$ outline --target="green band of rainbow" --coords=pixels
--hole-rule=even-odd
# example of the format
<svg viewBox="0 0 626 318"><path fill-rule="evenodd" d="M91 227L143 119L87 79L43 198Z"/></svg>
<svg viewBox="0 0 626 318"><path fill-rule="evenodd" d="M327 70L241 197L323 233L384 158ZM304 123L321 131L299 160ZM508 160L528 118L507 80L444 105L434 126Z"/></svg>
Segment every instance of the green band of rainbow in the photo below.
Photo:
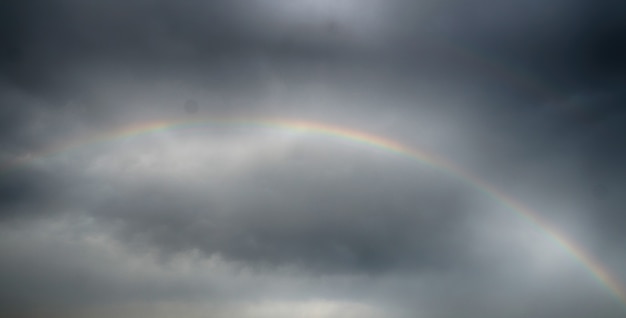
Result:
<svg viewBox="0 0 626 318"><path fill-rule="evenodd" d="M601 285L607 288L626 310L626 291L605 267L588 254L584 249L561 233L538 215L501 191L472 174L461 169L445 159L418 149L411 148L396 141L364 132L347 128L308 121L278 118L259 118L209 119L199 118L191 120L157 121L146 122L133 125L107 133L69 143L14 162L4 167L0 172L9 170L14 167L28 164L37 159L42 159L91 145L162 131L187 127L213 125L237 125L266 127L292 131L307 132L325 135L378 148L390 152L410 157L415 160L466 182L486 195L506 207L521 219L538 229L582 264Z"/></svg>

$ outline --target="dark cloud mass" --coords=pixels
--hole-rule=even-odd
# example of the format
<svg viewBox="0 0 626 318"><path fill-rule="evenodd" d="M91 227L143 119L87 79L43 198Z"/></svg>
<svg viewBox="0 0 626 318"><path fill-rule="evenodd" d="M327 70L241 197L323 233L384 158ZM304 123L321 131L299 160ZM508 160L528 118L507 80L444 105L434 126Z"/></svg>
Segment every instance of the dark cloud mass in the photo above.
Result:
<svg viewBox="0 0 626 318"><path fill-rule="evenodd" d="M200 1L136 0L126 1L31 0L0 2L0 316L5 317L468 317L625 317L626 301L592 275L592 271L605 270L614 286L626 290L624 240L626 100L625 5L620 1L555 0L495 1L270 0L266 1ZM325 124L388 138L452 162L473 177L469 178L417 159L382 146L329 134L255 123L224 124L219 118L287 118ZM536 213L550 228L531 224L498 197L485 193L484 181ZM132 134L150 124L204 119L213 123ZM583 250L597 267L591 268L561 246L550 232L562 234L574 248Z"/></svg>

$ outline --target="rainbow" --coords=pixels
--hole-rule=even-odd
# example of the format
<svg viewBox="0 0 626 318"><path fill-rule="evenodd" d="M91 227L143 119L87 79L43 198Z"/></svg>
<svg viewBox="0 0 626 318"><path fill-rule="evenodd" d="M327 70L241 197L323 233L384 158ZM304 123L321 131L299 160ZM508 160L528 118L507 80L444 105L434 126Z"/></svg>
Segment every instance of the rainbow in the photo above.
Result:
<svg viewBox="0 0 626 318"><path fill-rule="evenodd" d="M198 118L191 120L187 119L164 121L151 121L128 126L114 131L86 138L55 147L37 154L16 160L0 169L0 174L6 172L15 167L28 164L36 160L47 158L86 146L130 138L167 130L213 125L244 126L253 126L324 135L381 149L385 151L409 157L423 164L464 181L480 191L485 195L509 209L519 218L536 228L573 257L588 270L591 275L615 297L626 310L626 291L602 264L595 259L574 241L568 238L547 222L536 212L531 210L496 188L472 174L461 169L452 163L434 154L410 147L391 139L348 128L303 120L279 118L240 118L212 119Z"/></svg>

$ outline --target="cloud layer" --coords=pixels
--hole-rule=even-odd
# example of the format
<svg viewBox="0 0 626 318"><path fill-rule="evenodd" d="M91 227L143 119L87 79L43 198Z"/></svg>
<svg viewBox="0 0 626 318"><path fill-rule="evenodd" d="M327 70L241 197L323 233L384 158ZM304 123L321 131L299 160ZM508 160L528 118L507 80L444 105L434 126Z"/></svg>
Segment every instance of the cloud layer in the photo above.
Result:
<svg viewBox="0 0 626 318"><path fill-rule="evenodd" d="M317 122L388 138L420 151L437 154L525 205L606 269L619 286L626 284L622 206L624 202L624 87L623 4L582 1L475 1L308 1L116 1L3 1L0 11L0 314L20 317L382 317L624 317L624 305L576 257L562 248L546 230L528 223L498 198L486 195L481 184L393 151L327 134L261 125L262 117ZM170 123L204 118L208 124L124 135L120 132L158 122ZM252 118L253 124L215 124L225 117Z"/></svg>

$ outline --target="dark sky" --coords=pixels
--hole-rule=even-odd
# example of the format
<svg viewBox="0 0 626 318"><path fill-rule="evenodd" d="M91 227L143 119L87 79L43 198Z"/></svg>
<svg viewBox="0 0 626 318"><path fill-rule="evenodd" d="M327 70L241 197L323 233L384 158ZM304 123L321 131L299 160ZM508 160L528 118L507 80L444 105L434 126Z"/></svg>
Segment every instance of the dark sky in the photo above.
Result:
<svg viewBox="0 0 626 318"><path fill-rule="evenodd" d="M321 123L382 136L442 157L513 198L533 211L606 270L615 286L626 286L625 216L626 194L626 26L624 1L541 0L477 1L302 0L182 1L152 0L8 0L0 2L0 307L0 317L442 317L625 317L626 304L593 276L590 269L543 232L471 182L390 151L318 133L237 124L164 130L128 138L111 138L122 129L156 121L171 122L205 118L284 118ZM103 142L89 142L94 136L110 136Z"/></svg>

